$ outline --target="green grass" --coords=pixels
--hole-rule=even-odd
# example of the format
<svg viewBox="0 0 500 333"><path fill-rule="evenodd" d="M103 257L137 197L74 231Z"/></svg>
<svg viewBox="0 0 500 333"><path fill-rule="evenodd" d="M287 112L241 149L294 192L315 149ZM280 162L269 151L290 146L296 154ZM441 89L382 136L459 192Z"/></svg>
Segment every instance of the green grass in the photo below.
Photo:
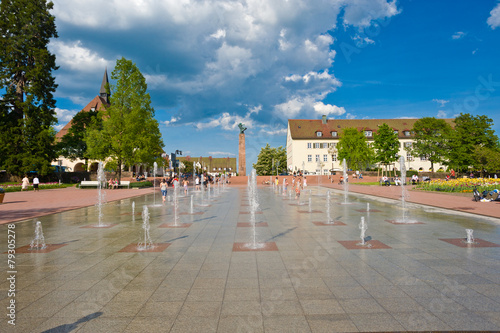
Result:
<svg viewBox="0 0 500 333"><path fill-rule="evenodd" d="M7 183L0 183L0 187L2 187L5 191L6 192L20 192L22 187L17 183L11 183L13 182ZM72 187L76 185L74 184L60 184L54 183L56 184L40 184L39 186L39 190L51 189L62 188ZM33 187L31 183L29 187L28 186L28 191L33 191Z"/></svg>

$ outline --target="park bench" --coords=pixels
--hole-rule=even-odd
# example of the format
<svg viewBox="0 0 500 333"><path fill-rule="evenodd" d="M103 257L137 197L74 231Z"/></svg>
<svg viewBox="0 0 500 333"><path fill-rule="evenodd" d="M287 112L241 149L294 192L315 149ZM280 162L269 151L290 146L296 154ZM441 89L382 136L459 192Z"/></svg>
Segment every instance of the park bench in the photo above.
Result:
<svg viewBox="0 0 500 333"><path fill-rule="evenodd" d="M99 186L99 182L97 181L81 181L80 186L80 188L85 187L97 187Z"/></svg>
<svg viewBox="0 0 500 333"><path fill-rule="evenodd" d="M130 188L130 181L120 181L120 184L117 186L122 187L123 187L127 186L125 187Z"/></svg>
<svg viewBox="0 0 500 333"><path fill-rule="evenodd" d="M395 185L394 178L392 177L390 178L388 177L389 184L391 185ZM383 180L381 177L379 180L380 185L383 186L387 186L387 185Z"/></svg>

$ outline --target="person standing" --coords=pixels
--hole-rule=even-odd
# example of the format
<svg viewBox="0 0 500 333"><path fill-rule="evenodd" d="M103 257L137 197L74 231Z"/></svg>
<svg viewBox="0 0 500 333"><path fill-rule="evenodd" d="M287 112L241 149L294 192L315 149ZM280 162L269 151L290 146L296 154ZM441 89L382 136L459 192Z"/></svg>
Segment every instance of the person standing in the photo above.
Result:
<svg viewBox="0 0 500 333"><path fill-rule="evenodd" d="M29 185L30 183L28 178L26 174L22 180L22 186L21 191L28 190Z"/></svg>
<svg viewBox="0 0 500 333"><path fill-rule="evenodd" d="M39 180L36 174L35 177L33 179L33 185L34 191L39 191Z"/></svg>
<svg viewBox="0 0 500 333"><path fill-rule="evenodd" d="M185 177L183 181L183 186L185 195L189 194L188 193L188 184L189 182Z"/></svg>
<svg viewBox="0 0 500 333"><path fill-rule="evenodd" d="M163 178L160 184L160 191L161 189L163 203L165 203L167 194L167 189L168 185L165 179Z"/></svg>

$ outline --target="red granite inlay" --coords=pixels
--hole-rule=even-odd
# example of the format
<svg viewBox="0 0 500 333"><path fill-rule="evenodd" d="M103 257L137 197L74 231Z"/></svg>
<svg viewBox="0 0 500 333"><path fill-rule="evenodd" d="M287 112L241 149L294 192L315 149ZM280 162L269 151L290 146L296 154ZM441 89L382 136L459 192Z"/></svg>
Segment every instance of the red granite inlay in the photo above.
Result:
<svg viewBox="0 0 500 333"><path fill-rule="evenodd" d="M339 243L345 247L345 248L350 250L355 249L391 249L391 247L377 240L373 240L365 241L365 245L360 245L361 240L355 240L353 241L338 241Z"/></svg>
<svg viewBox="0 0 500 333"><path fill-rule="evenodd" d="M172 223L164 223L160 225L159 224L158 228L187 228L191 226L193 224L191 223L176 223L178 224Z"/></svg>
<svg viewBox="0 0 500 333"><path fill-rule="evenodd" d="M414 221L406 222L402 222L395 220L384 220L387 222L396 225L408 225L421 224L425 224L424 222Z"/></svg>
<svg viewBox="0 0 500 333"><path fill-rule="evenodd" d="M137 243L133 243L128 245L119 251L117 252L163 252L167 247L171 245L170 243L154 243L152 248L141 250L138 248L138 244Z"/></svg>
<svg viewBox="0 0 500 333"><path fill-rule="evenodd" d="M275 242L255 243L255 244L251 242L246 242L248 243L234 243L233 246L233 252L257 251L278 251L278 249Z"/></svg>
<svg viewBox="0 0 500 333"><path fill-rule="evenodd" d="M313 221L312 223L316 225L317 226L341 226L346 225L346 224L340 221L333 221L329 223L320 221Z"/></svg>
<svg viewBox="0 0 500 333"><path fill-rule="evenodd" d="M205 213L203 212L197 212L193 213L183 212L178 214L181 215L201 215Z"/></svg>
<svg viewBox="0 0 500 333"><path fill-rule="evenodd" d="M444 241L453 245L464 248L470 248L472 247L476 248L487 247L500 247L500 245L477 238L474 238L474 242L475 243L471 244L466 243L466 239L464 238L457 238L453 239L441 239L439 240Z"/></svg>
<svg viewBox="0 0 500 333"><path fill-rule="evenodd" d="M310 210L312 211L306 210L299 210L298 213L323 213L322 211L318 210Z"/></svg>
<svg viewBox="0 0 500 333"><path fill-rule="evenodd" d="M16 249L16 253L48 253L67 245L68 244L46 244L46 247L43 249L35 249L31 250L29 245L23 246L19 248Z"/></svg>
<svg viewBox="0 0 500 333"><path fill-rule="evenodd" d="M248 222L238 222L237 225L237 227L253 227L254 223ZM266 222L256 222L255 225L257 227L268 227L268 223Z"/></svg>
<svg viewBox="0 0 500 333"><path fill-rule="evenodd" d="M252 212L244 211L240 211L240 214L249 214ZM255 214L263 214L263 212L261 211L256 211Z"/></svg>
<svg viewBox="0 0 500 333"><path fill-rule="evenodd" d="M366 212L381 212L381 210L373 209L368 210L364 209L359 209L355 211L359 212L363 212L361 213Z"/></svg>
<svg viewBox="0 0 500 333"><path fill-rule="evenodd" d="M101 226L98 225L98 224L94 224L92 225L88 225L80 227L81 228L99 228L101 229L106 228L111 228L117 225L118 224L104 224Z"/></svg>

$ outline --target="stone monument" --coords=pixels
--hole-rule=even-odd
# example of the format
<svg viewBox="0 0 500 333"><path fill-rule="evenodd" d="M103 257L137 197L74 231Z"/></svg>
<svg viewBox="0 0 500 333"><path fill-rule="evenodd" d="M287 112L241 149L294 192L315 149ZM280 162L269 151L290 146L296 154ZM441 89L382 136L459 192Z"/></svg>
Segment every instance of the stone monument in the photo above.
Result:
<svg viewBox="0 0 500 333"><path fill-rule="evenodd" d="M245 136L244 132L247 128L241 123L239 123L238 126L240 130L239 139L239 160L238 171L238 175L243 176L247 175L246 174L246 159L245 140Z"/></svg>

